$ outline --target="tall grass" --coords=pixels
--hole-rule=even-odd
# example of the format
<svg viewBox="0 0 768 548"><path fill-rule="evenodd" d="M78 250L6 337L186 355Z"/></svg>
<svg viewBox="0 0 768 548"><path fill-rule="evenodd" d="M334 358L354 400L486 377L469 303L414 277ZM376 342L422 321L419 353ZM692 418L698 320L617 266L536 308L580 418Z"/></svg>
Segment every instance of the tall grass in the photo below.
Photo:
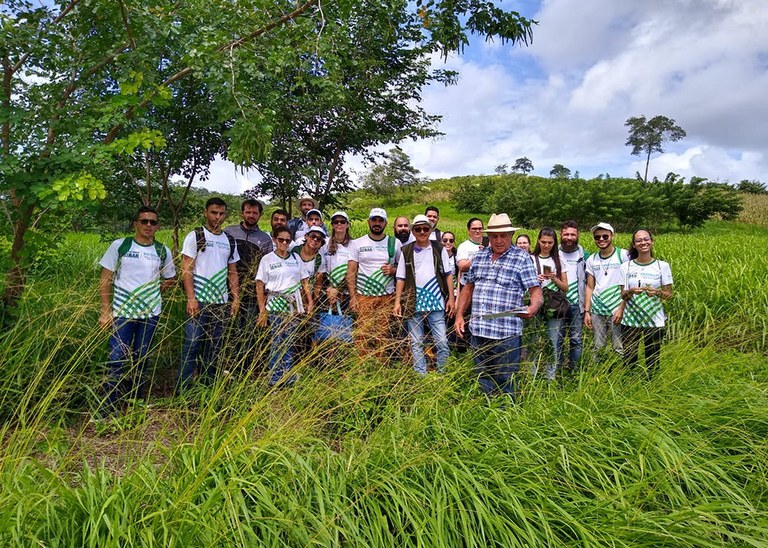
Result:
<svg viewBox="0 0 768 548"><path fill-rule="evenodd" d="M668 234L657 237L657 253L672 264L677 296L669 305L671 341L663 348L661 374L648 383L621 368L593 366L555 386L524 377L519 403L506 407L479 394L468 357L451 357L447 375L418 378L405 366L386 367L374 361L358 362L334 346L321 349L335 354L319 369L311 356L297 364L301 381L292 389L268 389L258 366L266 360L266 341L252 358L240 358L227 347L232 377L178 399L151 398L152 407L132 406L113 431L99 433L85 418L96 401L107 334L97 329L96 261L100 252L94 241L72 243L72 264L34 280L25 298L21 322L0 340L0 408L4 421L0 431L0 545L170 546L207 545L514 546L675 546L764 545L768 532L768 374L765 363L764 319L766 291L757 282L766 265L755 249L764 249L768 236L759 230L712 224L703 235ZM158 334L155 369L161 394L172 381L180 353L181 295L173 295Z"/></svg>

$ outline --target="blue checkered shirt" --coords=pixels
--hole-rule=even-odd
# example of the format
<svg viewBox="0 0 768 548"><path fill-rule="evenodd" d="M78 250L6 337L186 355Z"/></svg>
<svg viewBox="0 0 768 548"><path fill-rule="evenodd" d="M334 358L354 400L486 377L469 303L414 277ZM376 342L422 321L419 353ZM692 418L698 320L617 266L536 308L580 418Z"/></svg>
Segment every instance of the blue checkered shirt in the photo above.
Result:
<svg viewBox="0 0 768 548"><path fill-rule="evenodd" d="M466 277L466 284L474 284L471 315L469 325L470 331L473 335L490 339L503 339L522 334L522 320L514 316L490 319L483 319L479 316L503 312L522 306L524 293L530 288L539 286L537 274L530 256L513 245L494 262L490 259L492 254L490 247L486 247L475 255Z"/></svg>

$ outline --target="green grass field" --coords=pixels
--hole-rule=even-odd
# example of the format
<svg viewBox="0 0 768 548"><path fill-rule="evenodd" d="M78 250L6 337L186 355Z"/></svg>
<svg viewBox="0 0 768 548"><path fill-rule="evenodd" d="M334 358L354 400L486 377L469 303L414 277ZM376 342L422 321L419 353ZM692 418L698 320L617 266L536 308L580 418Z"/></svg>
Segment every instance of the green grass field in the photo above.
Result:
<svg viewBox="0 0 768 548"><path fill-rule="evenodd" d="M181 291L173 290L157 338L154 394L148 406L133 404L121 419L98 429L87 420L97 399L107 335L98 329L97 263L106 246L93 236L72 235L39 262L22 305L20 322L0 339L0 440L0 544L4 546L308 546L722 546L765 546L768 540L768 291L766 287L768 229L760 226L710 222L702 232L661 234L655 239L657 255L672 264L676 294L667 307L671 323L659 375L649 383L619 367L593 366L553 387L523 376L521 402L507 408L480 395L468 357L451 357L447 375L417 378L407 366L384 368L373 362L357 363L338 348L322 348L325 365L321 370L309 359L297 364L302 379L293 389L268 390L259 369L268 349L257 349L255 359L238 359L230 350L227 365L234 375L210 389L197 389L184 401L165 397L176 370L183 335ZM466 239L465 219L442 205L441 228ZM390 212L390 216L420 212L421 205ZM363 221L355 221L355 234L364 232ZM628 234L616 238L625 247Z"/></svg>

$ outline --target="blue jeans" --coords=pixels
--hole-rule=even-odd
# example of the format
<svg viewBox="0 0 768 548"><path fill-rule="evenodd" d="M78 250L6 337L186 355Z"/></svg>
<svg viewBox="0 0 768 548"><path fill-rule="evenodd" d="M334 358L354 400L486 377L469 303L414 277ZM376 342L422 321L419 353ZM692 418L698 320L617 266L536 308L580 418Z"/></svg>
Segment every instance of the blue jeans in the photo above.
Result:
<svg viewBox="0 0 768 548"><path fill-rule="evenodd" d="M286 378L293 367L294 347L296 343L300 325L300 318L294 315L284 314L269 314L269 323L272 337L269 356L270 370L269 386L273 386L279 383L285 377L284 384L290 384L294 381L295 377Z"/></svg>
<svg viewBox="0 0 768 548"><path fill-rule="evenodd" d="M474 354L475 369L478 376L478 380L481 390L488 395L500 392L514 398L516 391L516 374L519 368L521 345L521 336L517 335L502 339L489 339L472 335L471 342Z"/></svg>
<svg viewBox="0 0 768 548"><path fill-rule="evenodd" d="M541 360L546 359L545 373L547 380L554 380L559 366L562 362L562 353L563 347L561 333L565 325L570 320L553 318L545 322L537 319L533 326L535 330L532 343L537 350L533 356L533 364L531 368L532 375L536 375L538 368L538 364ZM545 353L540 340L543 329L546 329L549 345Z"/></svg>
<svg viewBox="0 0 768 548"><path fill-rule="evenodd" d="M144 394L144 370L147 362L146 358L158 323L159 316L154 316L147 319L114 318L114 329L109 340L108 375L104 388L106 397L105 404L113 409L126 394L131 394L142 398ZM126 368L127 363L133 366Z"/></svg>
<svg viewBox="0 0 768 548"><path fill-rule="evenodd" d="M182 349L182 359L180 365L176 391L180 394L188 388L193 374L197 369L201 381L206 384L212 384L216 371L215 363L219 358L221 342L225 325L230 313L230 304L200 303L200 311L194 316L188 317L185 326L185 337Z"/></svg>
<svg viewBox="0 0 768 548"><path fill-rule="evenodd" d="M564 320L559 334L560 356L565 356L565 337L568 336L568 356L569 368L573 370L578 368L581 360L581 332L584 327L584 314L579 308L579 304L571 304L571 317ZM562 360L559 365L563 365Z"/></svg>
<svg viewBox="0 0 768 548"><path fill-rule="evenodd" d="M437 369L442 373L450 353L447 339L445 315L445 311L431 311L429 312L415 312L412 318L406 320L410 339L415 371L424 376L427 372L427 365L424 353L424 345L425 341L424 324L428 323L437 351Z"/></svg>

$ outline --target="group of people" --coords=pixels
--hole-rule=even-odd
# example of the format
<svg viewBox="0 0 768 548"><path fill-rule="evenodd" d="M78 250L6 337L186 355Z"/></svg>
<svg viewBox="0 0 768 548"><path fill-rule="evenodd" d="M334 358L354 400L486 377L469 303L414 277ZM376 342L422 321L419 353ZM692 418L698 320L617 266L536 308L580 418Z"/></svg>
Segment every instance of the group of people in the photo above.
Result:
<svg viewBox="0 0 768 548"><path fill-rule="evenodd" d="M589 255L579 243L579 229L573 220L562 224L559 244L556 230L546 226L539 233L532 251L530 237L520 234L513 243L515 228L506 214L493 214L486 225L476 216L467 222L468 239L456 247L456 234L438 229L439 210L431 205L413 220L400 216L393 221L393 234L387 234L388 214L382 207L369 210L366 235L352 240L348 214L337 210L327 220L311 197L298 200L300 216L293 219L281 208L271 213L269 234L258 227L264 206L253 198L241 202L241 223L223 227L228 205L219 198L209 198L204 211L205 224L187 233L181 249L181 279L186 299L185 334L175 391L183 394L195 381L208 384L215 381L225 328L236 332L242 359L269 340L269 386L289 386L297 380L293 364L313 350L318 314L351 318L354 346L359 358L386 362L399 357L397 341L407 332L414 371L425 376L428 370L427 348L434 349L437 372L443 372L450 354L450 339L471 349L481 390L487 394L503 393L514 397L523 344L523 330L546 334L549 358L534 356L533 374L538 375L538 364L545 360L544 376L553 381L561 367L576 368L581 360L583 325L594 332L595 360L610 336L614 350L631 366L637 365L640 341L644 344L647 375L657 369L665 319L662 302L673 293L670 265L653 257L653 237L648 230L634 231L628 252L613 246L614 228L604 221L590 228L598 251ZM106 409L114 409L127 394L142 397L145 388L143 370L161 310L162 292L175 283L176 271L170 249L154 240L160 223L155 209L141 206L133 219L134 236L114 241L102 259L100 325L111 328L105 400ZM349 340L341 335L337 347ZM569 341L568 361L563 349Z"/></svg>

